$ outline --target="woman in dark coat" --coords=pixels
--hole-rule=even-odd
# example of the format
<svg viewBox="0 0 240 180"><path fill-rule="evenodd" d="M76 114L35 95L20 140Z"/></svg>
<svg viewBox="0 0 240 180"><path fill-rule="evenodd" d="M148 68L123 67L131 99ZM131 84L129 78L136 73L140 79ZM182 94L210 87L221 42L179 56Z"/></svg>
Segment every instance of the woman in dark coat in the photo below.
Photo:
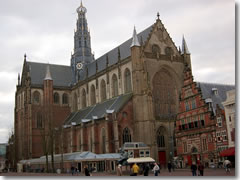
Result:
<svg viewBox="0 0 240 180"><path fill-rule="evenodd" d="M90 171L89 173L88 166L86 164L84 167L85 176L90 176Z"/></svg>

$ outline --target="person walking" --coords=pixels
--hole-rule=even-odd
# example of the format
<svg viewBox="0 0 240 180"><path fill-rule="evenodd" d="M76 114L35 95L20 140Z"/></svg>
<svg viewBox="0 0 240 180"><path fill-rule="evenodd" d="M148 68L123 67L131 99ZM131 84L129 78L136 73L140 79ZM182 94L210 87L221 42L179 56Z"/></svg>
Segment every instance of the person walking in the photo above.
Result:
<svg viewBox="0 0 240 180"><path fill-rule="evenodd" d="M72 166L71 165L71 169L72 177L74 174L75 168Z"/></svg>
<svg viewBox="0 0 240 180"><path fill-rule="evenodd" d="M143 173L144 171L143 175L144 173L144 176L148 176L149 172L149 165L147 163L144 167Z"/></svg>
<svg viewBox="0 0 240 180"><path fill-rule="evenodd" d="M154 172L154 176L158 176L158 173L160 173L160 169L158 165L156 164L158 163L154 163L153 172Z"/></svg>
<svg viewBox="0 0 240 180"><path fill-rule="evenodd" d="M199 175L202 176L203 176L204 172L204 165L200 162L198 166Z"/></svg>
<svg viewBox="0 0 240 180"><path fill-rule="evenodd" d="M194 161L191 166L192 176L196 176L197 167Z"/></svg>
<svg viewBox="0 0 240 180"><path fill-rule="evenodd" d="M88 166L86 165L85 164L84 169L85 176L90 176L89 169L88 171Z"/></svg>
<svg viewBox="0 0 240 180"><path fill-rule="evenodd" d="M135 162L132 168L133 174L133 176L137 176L137 175L139 171L139 167Z"/></svg>
<svg viewBox="0 0 240 180"><path fill-rule="evenodd" d="M170 161L168 163L168 169L169 173L171 173L172 165Z"/></svg>
<svg viewBox="0 0 240 180"><path fill-rule="evenodd" d="M122 165L120 164L118 164L117 169L117 174L118 176L122 176Z"/></svg>

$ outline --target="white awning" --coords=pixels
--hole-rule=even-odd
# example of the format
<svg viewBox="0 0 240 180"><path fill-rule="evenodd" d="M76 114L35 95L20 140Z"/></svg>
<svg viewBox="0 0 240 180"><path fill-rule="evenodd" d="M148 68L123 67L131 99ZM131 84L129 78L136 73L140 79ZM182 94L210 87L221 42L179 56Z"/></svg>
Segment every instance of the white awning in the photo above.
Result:
<svg viewBox="0 0 240 180"><path fill-rule="evenodd" d="M151 162L155 162L155 160L150 157L142 157L140 158L130 158L126 161L129 163L142 163Z"/></svg>

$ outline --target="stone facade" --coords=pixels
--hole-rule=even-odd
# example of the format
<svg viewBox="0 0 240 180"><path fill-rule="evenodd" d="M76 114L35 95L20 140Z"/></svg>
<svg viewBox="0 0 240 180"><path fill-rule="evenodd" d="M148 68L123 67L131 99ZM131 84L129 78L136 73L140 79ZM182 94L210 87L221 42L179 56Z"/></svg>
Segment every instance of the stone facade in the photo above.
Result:
<svg viewBox="0 0 240 180"><path fill-rule="evenodd" d="M87 31L86 10L81 4L78 11L77 31L74 35L74 52L71 58L71 66L66 66L29 62L24 58L22 77L17 86L15 103L15 134L18 160L39 157L47 153L64 153L80 151L90 151L96 153L116 153L125 142L142 142L150 147L152 158L164 165L177 154L185 156L181 142L189 143L188 152L197 149L203 159L215 159L216 143L212 141L207 144L207 150L200 151L200 147L204 140L198 140L215 138L216 120L212 119L211 113L191 77L186 77L185 66L191 71L191 58L184 37L183 41L182 50L178 49L172 40L158 16L155 23L137 35L135 30L132 38L95 60L90 52L84 53L86 51L91 51L90 32ZM192 113L203 118L205 128L200 130L207 133L198 133L194 130L191 135L176 128L182 125L180 121L186 116L192 116ZM191 96L196 97L196 109L192 112L184 110L184 99L189 98L185 96L183 92L192 90ZM175 135L179 146L176 147ZM87 35L86 45L83 39ZM84 27L79 25L85 21ZM82 30L85 36L81 37ZM211 150L212 154L208 154Z"/></svg>

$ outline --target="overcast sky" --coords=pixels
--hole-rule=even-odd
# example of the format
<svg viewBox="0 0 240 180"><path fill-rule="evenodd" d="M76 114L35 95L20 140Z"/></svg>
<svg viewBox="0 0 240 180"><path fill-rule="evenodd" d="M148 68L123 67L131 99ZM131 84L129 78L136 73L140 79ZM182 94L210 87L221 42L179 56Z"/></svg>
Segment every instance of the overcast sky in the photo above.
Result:
<svg viewBox="0 0 240 180"><path fill-rule="evenodd" d="M137 32L140 32L154 23L156 19L157 12L160 12L160 18L168 32L177 46L181 46L182 36L184 35L191 55L194 80L199 81L230 84L235 84L235 2L232 0L139 0L103 0L99 1L93 0L83 0L83 4L87 9L87 20L91 35L92 50L95 54L96 59L108 51L122 43L132 36L133 27L136 26ZM0 74L0 143L6 142L8 137L8 133L13 126L14 118L14 107L15 93L18 73L21 74L24 54L26 52L28 61L68 65L70 64L70 55L73 48L73 34L76 27L76 20L77 16L76 9L80 4L80 0L26 0L22 1L16 0L2 0L0 3L0 55L1 59Z"/></svg>

